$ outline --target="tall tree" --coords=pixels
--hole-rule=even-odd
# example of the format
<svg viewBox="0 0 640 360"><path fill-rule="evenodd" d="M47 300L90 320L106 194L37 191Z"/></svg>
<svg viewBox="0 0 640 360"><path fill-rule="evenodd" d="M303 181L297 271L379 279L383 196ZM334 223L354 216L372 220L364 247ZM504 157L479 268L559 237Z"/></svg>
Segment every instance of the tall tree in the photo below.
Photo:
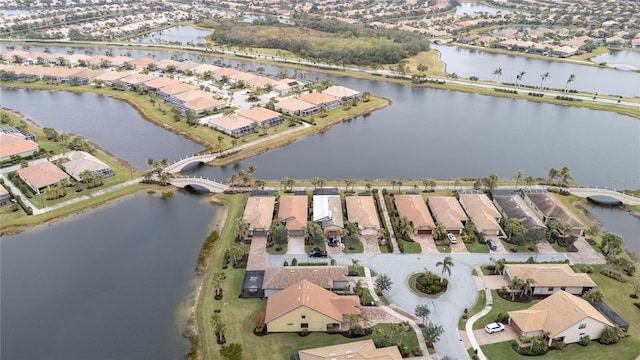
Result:
<svg viewBox="0 0 640 360"><path fill-rule="evenodd" d="M518 170L516 175L515 177L516 183L515 188L516 192L518 189L518 185L520 181L524 179L525 172L523 171L525 170Z"/></svg>
<svg viewBox="0 0 640 360"><path fill-rule="evenodd" d="M382 273L377 275L376 280L376 284L377 288L381 291L388 291L390 290L392 285L393 285L393 281L391 279L387 274Z"/></svg>
<svg viewBox="0 0 640 360"><path fill-rule="evenodd" d="M436 267L442 267L442 274L443 276L446 271L450 277L451 275L451 269L454 265L454 263L451 256L448 256L443 259L443 261L439 261L436 263Z"/></svg>
<svg viewBox="0 0 640 360"><path fill-rule="evenodd" d="M515 85L516 89L518 86L518 82L522 80L522 79L525 74L525 73L526 72L522 71L516 75L516 80Z"/></svg>
<svg viewBox="0 0 640 360"><path fill-rule="evenodd" d="M414 310L414 314L422 319L424 325L425 322L426 323L430 314L430 310L427 304L417 304Z"/></svg>
<svg viewBox="0 0 640 360"><path fill-rule="evenodd" d="M558 175L559 175L560 180L563 185L568 185L568 181L573 179L571 175L570 169L566 166L563 166L560 170Z"/></svg>
<svg viewBox="0 0 640 360"><path fill-rule="evenodd" d="M526 278L528 279L524 280L523 285L521 296L523 295L532 294L534 286L537 284L535 280L532 278Z"/></svg>
<svg viewBox="0 0 640 360"><path fill-rule="evenodd" d="M497 83L500 76L502 76L502 69L499 67L495 69L492 74L493 74L496 80L496 84Z"/></svg>
<svg viewBox="0 0 640 360"><path fill-rule="evenodd" d="M545 74L541 74L541 80L540 91L543 91L544 89L543 85L547 78L550 77L550 73L548 72L543 73Z"/></svg>
<svg viewBox="0 0 640 360"><path fill-rule="evenodd" d="M549 169L548 178L550 184L553 184L554 180L555 180L559 177L559 173L560 174L558 169L552 167L552 168Z"/></svg>
<svg viewBox="0 0 640 360"><path fill-rule="evenodd" d="M567 93L569 84L574 81L576 77L575 74L570 74L570 75L567 80L565 86L564 93Z"/></svg>

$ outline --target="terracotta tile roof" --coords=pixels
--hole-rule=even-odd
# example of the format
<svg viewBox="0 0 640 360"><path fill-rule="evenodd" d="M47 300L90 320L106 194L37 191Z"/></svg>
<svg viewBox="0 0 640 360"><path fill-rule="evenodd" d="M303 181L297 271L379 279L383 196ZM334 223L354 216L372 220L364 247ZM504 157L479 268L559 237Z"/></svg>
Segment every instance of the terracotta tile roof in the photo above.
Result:
<svg viewBox="0 0 640 360"><path fill-rule="evenodd" d="M286 219L286 226L288 230L301 230L307 227L308 215L308 197L304 195L285 195L280 197L279 202L279 208L278 217L284 220Z"/></svg>
<svg viewBox="0 0 640 360"><path fill-rule="evenodd" d="M173 66L177 68L177 65L179 65L179 62L174 60L168 59L163 59L156 62L156 67L159 69L164 69L168 67L169 66Z"/></svg>
<svg viewBox="0 0 640 360"><path fill-rule="evenodd" d="M497 230L501 229L497 219L502 218L501 214L495 207L487 195L483 194L460 194L459 197L460 203L463 205L469 216L476 226L479 231L492 230Z"/></svg>
<svg viewBox="0 0 640 360"><path fill-rule="evenodd" d="M249 119L253 121L262 122L276 117L280 117L281 115L280 113L261 107L254 107L247 110L242 110L238 112L238 115Z"/></svg>
<svg viewBox="0 0 640 360"><path fill-rule="evenodd" d="M212 97L201 97L199 98L184 102L184 106L187 108L196 111L201 111L209 109L217 108L222 107L227 103L222 100L218 100Z"/></svg>
<svg viewBox="0 0 640 360"><path fill-rule="evenodd" d="M293 310L303 306L329 317L338 322L342 322L345 315L357 314L361 313L358 296L340 296L317 285L307 280L303 280L269 297L265 314L265 322L268 323L288 313Z"/></svg>
<svg viewBox="0 0 640 360"><path fill-rule="evenodd" d="M174 95L186 92L188 91L197 90L198 88L197 86L180 82L172 84L171 84L160 89L159 91L165 94L170 95Z"/></svg>
<svg viewBox="0 0 640 360"><path fill-rule="evenodd" d="M17 155L32 151L38 150L38 144L35 142L30 140L26 140L22 134L10 134L0 133L0 158L9 157L13 155Z"/></svg>
<svg viewBox="0 0 640 360"><path fill-rule="evenodd" d="M310 109L316 107L316 105L294 98L287 98L281 100L275 104L275 109L282 109L286 111L293 112Z"/></svg>
<svg viewBox="0 0 640 360"><path fill-rule="evenodd" d="M134 59L130 57L126 56L119 56L111 58L110 59L109 63L110 62L112 66L121 66L128 62L128 63L132 63L132 62Z"/></svg>
<svg viewBox="0 0 640 360"><path fill-rule="evenodd" d="M597 287L597 285L587 274L574 272L569 265L565 264L507 264L505 267L505 274L507 271L511 278L517 277L524 280L531 278L535 280L537 287Z"/></svg>
<svg viewBox="0 0 640 360"><path fill-rule="evenodd" d="M110 82L118 80L129 76L133 74L132 72L107 71L95 78L103 81Z"/></svg>
<svg viewBox="0 0 640 360"><path fill-rule="evenodd" d="M360 230L371 229L380 230L380 225L374 201L372 196L346 196L345 199L346 203L347 217L350 222L357 223Z"/></svg>
<svg viewBox="0 0 640 360"><path fill-rule="evenodd" d="M263 87L270 84L273 85L276 81L267 77L261 76L256 76L249 79L246 79L245 82L246 84L255 89L258 88Z"/></svg>
<svg viewBox="0 0 640 360"><path fill-rule="evenodd" d="M142 84L150 80L157 78L158 76L150 74L132 74L132 75L119 79L121 81L128 84L134 84L132 85Z"/></svg>
<svg viewBox="0 0 640 360"><path fill-rule="evenodd" d="M324 94L332 96L338 99L340 99L344 97L349 97L354 96L360 94L360 92L343 86L331 86L321 92Z"/></svg>
<svg viewBox="0 0 640 360"><path fill-rule="evenodd" d="M213 74L216 78L220 78L223 76L225 76L230 77L239 73L241 72L239 71L229 67L225 67L220 69L213 72Z"/></svg>
<svg viewBox="0 0 640 360"><path fill-rule="evenodd" d="M201 64L191 69L196 75L200 76L204 75L204 73L208 71L213 74L216 71L220 69L220 67L214 65L208 64Z"/></svg>
<svg viewBox="0 0 640 360"><path fill-rule="evenodd" d="M318 105L335 101L338 99L334 96L325 94L317 92L313 92L299 97L300 100L310 103Z"/></svg>
<svg viewBox="0 0 640 360"><path fill-rule="evenodd" d="M240 72L236 74L234 74L230 76L233 80L238 81L243 80L241 81L246 81L251 79L257 77L257 75L249 73L244 72Z"/></svg>
<svg viewBox="0 0 640 360"><path fill-rule="evenodd" d="M276 82L274 85L274 89L282 91L287 90L294 88L303 86L305 84L301 82L296 80L287 78Z"/></svg>
<svg viewBox="0 0 640 360"><path fill-rule="evenodd" d="M570 213L554 195L550 193L526 193L526 195L544 215L548 218L554 218L560 221L568 224L575 228L583 228L585 227L574 215Z"/></svg>
<svg viewBox="0 0 640 360"><path fill-rule="evenodd" d="M463 227L462 221L468 220L466 214L455 197L449 196L437 196L433 197L429 197L428 202L429 206L437 221L443 224L448 229L462 229Z"/></svg>
<svg viewBox="0 0 640 360"><path fill-rule="evenodd" d="M178 63L178 65L176 65L176 69L179 71L186 72L187 70L191 70L202 64L193 61L187 60L188 61L183 61Z"/></svg>
<svg viewBox="0 0 640 360"><path fill-rule="evenodd" d="M0 198L5 197L9 194L8 190L1 185L0 186Z"/></svg>
<svg viewBox="0 0 640 360"><path fill-rule="evenodd" d="M366 340L311 349L298 351L299 360L401 360L402 356L397 346L393 346L381 348L376 348L372 339Z"/></svg>
<svg viewBox="0 0 640 360"><path fill-rule="evenodd" d="M82 176L81 175L85 170L94 171L98 171L111 168L109 166L94 156L86 152L80 151L73 151L68 154L70 161L63 163L62 165L65 171L70 174L73 178L77 180L81 180Z"/></svg>
<svg viewBox="0 0 640 360"><path fill-rule="evenodd" d="M144 83L144 85L150 88L156 89L160 89L167 86L180 84L181 82L178 80L165 77L159 77L148 81Z"/></svg>
<svg viewBox="0 0 640 360"><path fill-rule="evenodd" d="M259 229L268 229L272 223L275 204L275 196L257 197L252 196L248 198L244 212L243 219L249 223L250 230Z"/></svg>
<svg viewBox="0 0 640 360"><path fill-rule="evenodd" d="M579 297L563 291L558 291L534 305L525 310L507 312L511 318L523 332L528 332L540 330L550 333L551 339L568 328L578 323L586 318L590 318L609 326L613 326L599 311L586 301Z"/></svg>
<svg viewBox="0 0 640 360"><path fill-rule="evenodd" d="M421 230L431 230L435 228L435 223L430 213L424 200L421 195L395 195L394 198L396 207L400 216L406 216L411 222L414 231Z"/></svg>
<svg viewBox="0 0 640 360"><path fill-rule="evenodd" d="M46 75L48 75L54 77L67 77L72 76L82 71L80 70L82 69L72 68L65 68L49 67L51 68L46 68L47 70Z"/></svg>
<svg viewBox="0 0 640 360"><path fill-rule="evenodd" d="M48 161L17 170L17 172L21 178L35 189L39 189L51 185L56 184L63 180L69 179L71 177L54 164Z"/></svg>
<svg viewBox="0 0 640 360"><path fill-rule="evenodd" d="M302 280L307 280L323 288L328 289L333 288L335 282L339 282L348 281L348 266L301 266L303 267L292 266L278 268L267 268L264 275L263 286L264 289L284 289Z"/></svg>
<svg viewBox="0 0 640 360"><path fill-rule="evenodd" d="M202 98L213 98L214 94L210 92L206 92L198 89L193 89L188 91L187 91L174 95L175 98L180 100L184 102L190 101Z"/></svg>
<svg viewBox="0 0 640 360"><path fill-rule="evenodd" d="M151 58L138 58L129 62L136 67L141 69L146 67L150 64L155 64L156 62L156 60Z"/></svg>

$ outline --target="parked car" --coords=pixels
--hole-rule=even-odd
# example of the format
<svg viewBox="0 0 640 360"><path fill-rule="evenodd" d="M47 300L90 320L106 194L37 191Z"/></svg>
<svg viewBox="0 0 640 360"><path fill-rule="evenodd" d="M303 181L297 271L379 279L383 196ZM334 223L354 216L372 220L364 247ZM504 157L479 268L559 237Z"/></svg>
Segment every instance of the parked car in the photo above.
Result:
<svg viewBox="0 0 640 360"><path fill-rule="evenodd" d="M327 252L318 248L313 248L309 253L309 257L327 257Z"/></svg>
<svg viewBox="0 0 640 360"><path fill-rule="evenodd" d="M449 240L452 244L456 244L457 243L457 239L455 235L451 233L448 233L447 236Z"/></svg>
<svg viewBox="0 0 640 360"><path fill-rule="evenodd" d="M486 243L490 249L490 250L494 251L498 249L497 248L495 241L491 239L488 239L487 241L486 239Z"/></svg>
<svg viewBox="0 0 640 360"><path fill-rule="evenodd" d="M505 325L499 322L493 322L495 323L491 323L485 326L485 331L490 334L493 333L503 331L505 330Z"/></svg>

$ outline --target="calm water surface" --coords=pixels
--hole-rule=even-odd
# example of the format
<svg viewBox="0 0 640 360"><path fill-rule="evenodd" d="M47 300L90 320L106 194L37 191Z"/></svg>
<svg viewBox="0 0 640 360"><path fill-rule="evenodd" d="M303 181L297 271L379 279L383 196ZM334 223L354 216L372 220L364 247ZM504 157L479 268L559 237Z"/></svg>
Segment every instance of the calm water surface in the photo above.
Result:
<svg viewBox="0 0 640 360"><path fill-rule="evenodd" d="M605 62L609 64L622 64L640 67L640 51L620 50L622 51L612 51L609 53L602 54L595 57L590 60L596 63Z"/></svg>
<svg viewBox="0 0 640 360"><path fill-rule="evenodd" d="M128 40L132 42L153 43L180 42L179 43L185 44L189 42L194 43L203 43L205 42L204 38L212 33L210 31L202 30L189 26L177 26L159 31L150 33L143 36L138 37Z"/></svg>
<svg viewBox="0 0 640 360"><path fill-rule="evenodd" d="M176 313L189 291L189 281L195 277L194 270L200 247L206 238L217 207L201 201L199 196L178 193L167 199L140 193L132 197L49 225L40 226L13 236L5 236L0 240L1 312L2 323L1 342L2 359L181 359L189 346L188 341L181 336L182 324Z"/></svg>
<svg viewBox="0 0 640 360"><path fill-rule="evenodd" d="M588 208L601 222L602 226L602 231L611 231L623 237L625 242L625 246L635 253L635 254L640 256L640 218L634 217L630 213L618 208L606 207L595 205L589 205Z"/></svg>
<svg viewBox="0 0 640 360"><path fill-rule="evenodd" d="M477 3L460 3L456 8L455 15L460 15L478 13L483 13L494 14L498 13L507 14L512 13L512 11L490 7L483 4Z"/></svg>

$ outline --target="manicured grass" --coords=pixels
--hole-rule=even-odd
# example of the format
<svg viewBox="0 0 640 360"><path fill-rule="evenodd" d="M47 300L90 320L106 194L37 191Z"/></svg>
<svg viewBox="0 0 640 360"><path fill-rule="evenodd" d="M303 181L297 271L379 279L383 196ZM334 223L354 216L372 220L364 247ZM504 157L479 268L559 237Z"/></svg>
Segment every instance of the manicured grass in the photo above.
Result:
<svg viewBox="0 0 640 360"><path fill-rule="evenodd" d="M485 306L486 300L485 292L486 291L482 290L478 292L478 299L474 306L470 309L468 309L467 317L469 318L475 314L481 311ZM458 329L461 330L465 330L465 327L468 319L464 319L462 316L459 320L458 325Z"/></svg>
<svg viewBox="0 0 640 360"><path fill-rule="evenodd" d="M266 248L267 253L271 255L279 255L286 254L288 246L287 244L281 246L281 250L278 251L276 250L277 246L275 245L271 246Z"/></svg>
<svg viewBox="0 0 640 360"><path fill-rule="evenodd" d="M520 310L528 308L538 302L538 300L535 300L528 303L511 302L503 299L499 296L495 290L491 290L492 295L493 305L491 311L476 321L473 326L473 330L484 328L488 324L494 322L496 318L499 313L505 313L509 311ZM516 294L516 297L520 296Z"/></svg>
<svg viewBox="0 0 640 360"><path fill-rule="evenodd" d="M437 245L437 248L440 253L451 253L451 249L450 245Z"/></svg>
<svg viewBox="0 0 640 360"><path fill-rule="evenodd" d="M536 253L539 251L535 245L525 246L518 245L512 244L501 239L500 241L501 241L506 250L510 251L514 248L517 249L517 253ZM530 246L532 249L531 251L529 248Z"/></svg>
<svg viewBox="0 0 640 360"><path fill-rule="evenodd" d="M421 253L422 251L421 246L419 243L411 241L406 241L399 239L397 239L398 243L402 243L403 254L404 252L405 254L412 253Z"/></svg>
<svg viewBox="0 0 640 360"><path fill-rule="evenodd" d="M428 298L437 298L444 294L444 292L437 293L432 295L423 293L417 288L416 283L418 277L425 273L419 272L421 273L416 273L410 276L407 282L411 290L417 295L422 296ZM439 277L442 279L442 276Z"/></svg>
<svg viewBox="0 0 640 360"><path fill-rule="evenodd" d="M476 241L474 241L470 243L464 242L465 246L469 252L474 253L488 253L490 252L489 247L485 244L481 244Z"/></svg>
<svg viewBox="0 0 640 360"><path fill-rule="evenodd" d="M408 59L409 63L408 65L411 69L412 73L413 71L418 72L416 67L420 64L427 66L428 70L425 72L430 76L435 76L446 77L446 73L444 70L444 64L439 58L439 51L432 49L427 51L418 53L418 54Z"/></svg>
<svg viewBox="0 0 640 360"><path fill-rule="evenodd" d="M345 246L344 245L343 253L363 253L364 251L364 246L362 242L360 240L353 236L348 236L350 237L343 237L342 240Z"/></svg>
<svg viewBox="0 0 640 360"><path fill-rule="evenodd" d="M603 345L593 340L588 346L583 347L578 344L570 344L563 350L552 350L543 356L535 357L535 359L552 360L572 360L601 359L634 360L640 352L640 348L631 339L627 338L614 345ZM522 359L520 360L532 359L532 357L519 355L510 347L509 342L501 342L493 344L480 346L482 350L488 359Z"/></svg>

